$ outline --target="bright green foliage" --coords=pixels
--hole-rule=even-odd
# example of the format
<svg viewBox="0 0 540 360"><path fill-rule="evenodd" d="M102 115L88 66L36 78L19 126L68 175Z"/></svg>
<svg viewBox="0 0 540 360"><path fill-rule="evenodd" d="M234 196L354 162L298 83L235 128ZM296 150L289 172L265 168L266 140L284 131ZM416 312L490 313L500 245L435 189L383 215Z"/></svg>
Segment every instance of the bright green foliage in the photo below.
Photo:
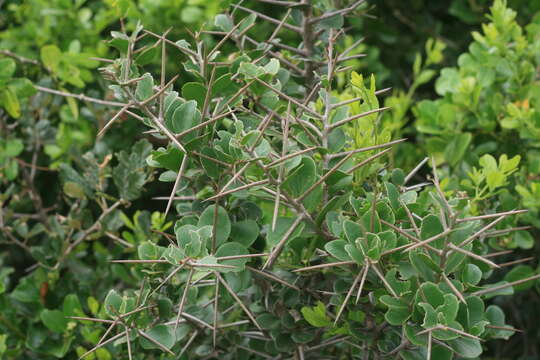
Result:
<svg viewBox="0 0 540 360"><path fill-rule="evenodd" d="M491 8L490 23L482 25L482 32L472 33L474 40L469 47L469 51L459 57L457 67L443 69L436 83L435 89L442 98L422 101L413 109L417 119L415 125L419 132L423 133L427 151L436 156L439 163L446 162L452 167L452 174L463 179L462 183L471 197L471 212L476 213L486 206L485 199L496 195L500 202L500 210L523 206L530 211L520 219L539 227L537 218L540 201L538 194L539 183L535 180L540 174L537 149L540 144L540 113L538 109L540 98L540 86L536 74L540 62L537 55L540 44L538 18L523 28L516 22L516 12L508 8L504 0L496 0ZM515 189L516 194L509 194L506 185ZM517 243L517 233L510 244L513 248Z"/></svg>

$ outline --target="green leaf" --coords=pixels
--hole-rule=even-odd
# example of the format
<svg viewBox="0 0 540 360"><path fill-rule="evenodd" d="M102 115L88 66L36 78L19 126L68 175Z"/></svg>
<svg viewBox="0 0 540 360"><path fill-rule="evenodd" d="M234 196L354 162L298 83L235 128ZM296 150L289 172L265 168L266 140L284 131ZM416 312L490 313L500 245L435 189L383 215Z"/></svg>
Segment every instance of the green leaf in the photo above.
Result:
<svg viewBox="0 0 540 360"><path fill-rule="evenodd" d="M69 196L73 198L82 199L86 198L86 196L84 192L84 188L78 184L74 182L69 181L64 183L63 188L64 193Z"/></svg>
<svg viewBox="0 0 540 360"><path fill-rule="evenodd" d="M411 311L407 308L389 308L385 314L385 318L388 323L395 326L399 326L404 324L411 316Z"/></svg>
<svg viewBox="0 0 540 360"><path fill-rule="evenodd" d="M264 69L252 63L248 62L242 62L239 67L238 72L239 74L244 75L247 79L256 78L264 74Z"/></svg>
<svg viewBox="0 0 540 360"><path fill-rule="evenodd" d="M420 232L421 230L421 237L423 241L434 236L444 231L443 227L438 217L434 215L428 215L423 218L421 227Z"/></svg>
<svg viewBox="0 0 540 360"><path fill-rule="evenodd" d="M143 66L148 64L152 62L156 57L159 51L159 47L157 46L153 46L145 50L136 57L135 61L139 66Z"/></svg>
<svg viewBox="0 0 540 360"><path fill-rule="evenodd" d="M380 237L376 234L368 233L366 235L367 245L363 241L357 240L356 242L360 249L364 249L363 253L373 261L379 261L381 254L381 247L382 245Z"/></svg>
<svg viewBox="0 0 540 360"><path fill-rule="evenodd" d="M527 231L517 231L513 233L513 240L519 248L526 249L530 249L534 247L535 241L532 235Z"/></svg>
<svg viewBox="0 0 540 360"><path fill-rule="evenodd" d="M274 330L279 329L281 323L280 318L273 315L269 313L264 313L256 317L257 322L263 329Z"/></svg>
<svg viewBox="0 0 540 360"><path fill-rule="evenodd" d="M48 69L54 73L58 73L60 62L62 58L62 53L59 48L55 45L47 45L42 47L40 52L41 54L41 60Z"/></svg>
<svg viewBox="0 0 540 360"><path fill-rule="evenodd" d="M495 290L489 292L484 295L483 296L484 299L488 299L496 296L507 295L513 295L514 293L514 289L512 286L508 286L501 289ZM499 282L485 285L482 289L488 289L508 284L508 282L506 281L501 281Z"/></svg>
<svg viewBox="0 0 540 360"><path fill-rule="evenodd" d="M435 281L435 272L440 272L440 270L430 257L423 253L415 250L409 252L409 257L410 261L414 268L423 279L429 281Z"/></svg>
<svg viewBox="0 0 540 360"><path fill-rule="evenodd" d="M522 280L535 275L533 268L527 265L518 265L511 270L505 275L504 280L510 282ZM515 285L513 287L516 292L527 290L534 286L535 280L531 280L521 284Z"/></svg>
<svg viewBox="0 0 540 360"><path fill-rule="evenodd" d="M24 146L23 142L19 139L10 139L5 142L5 144L2 150L1 148L2 153L0 156L5 157L15 157L19 155L24 150Z"/></svg>
<svg viewBox="0 0 540 360"><path fill-rule="evenodd" d="M168 349L172 348L175 343L175 336L173 332L173 328L171 326L161 325L157 325L146 332L149 337L154 340ZM139 337L141 346L145 349L161 349L158 345L141 336Z"/></svg>
<svg viewBox="0 0 540 360"><path fill-rule="evenodd" d="M113 179L115 184L119 191L121 198L128 200L134 200L140 196L144 184L148 179L146 158L151 154L152 146L147 140L139 140L131 149L131 151L124 150L117 154L119 163L113 170Z"/></svg>
<svg viewBox="0 0 540 360"><path fill-rule="evenodd" d="M437 285L431 282L426 282L421 285L419 290L423 299L435 308L445 303L444 293L439 289Z"/></svg>
<svg viewBox="0 0 540 360"><path fill-rule="evenodd" d="M19 118L21 115L21 110L19 100L14 92L10 87L5 87L0 93L0 103L13 118Z"/></svg>
<svg viewBox="0 0 540 360"><path fill-rule="evenodd" d="M365 257L356 245L350 244L345 245L345 250L352 260L356 262L359 265L364 265L365 261Z"/></svg>
<svg viewBox="0 0 540 360"><path fill-rule="evenodd" d="M276 226L274 232L270 229L268 230L267 241L267 245L271 247L275 246L283 237L289 228L291 227L295 220L294 218L279 217L276 222ZM295 231L290 235L288 241L290 242L301 234L305 226L303 222L298 226L297 226Z"/></svg>
<svg viewBox="0 0 540 360"><path fill-rule="evenodd" d="M451 93L456 92L458 87L460 83L460 78L458 70L454 68L445 68L441 70L441 75L437 80L435 86L436 91L439 95L443 96L447 93Z"/></svg>
<svg viewBox="0 0 540 360"><path fill-rule="evenodd" d="M2 58L4 59L0 59L0 86L4 82L10 79L14 75L16 68L16 64L14 60L9 58Z"/></svg>
<svg viewBox="0 0 540 360"><path fill-rule="evenodd" d="M336 240L334 240L327 243L326 243L324 247L327 252L332 256L336 258L341 261L350 261L351 259L349 255L345 249L345 247L348 243L347 241L340 239Z"/></svg>
<svg viewBox="0 0 540 360"><path fill-rule="evenodd" d="M53 332L62 333L67 329L67 320L62 312L58 310L53 310L43 309L40 314L40 318L44 325Z"/></svg>
<svg viewBox="0 0 540 360"><path fill-rule="evenodd" d="M332 323L330 319L326 314L326 309L324 304L320 300L315 307L308 307L306 306L302 307L301 311L306 321L313 326L318 327L324 327L331 326Z"/></svg>
<svg viewBox="0 0 540 360"><path fill-rule="evenodd" d="M198 224L198 228L207 225L212 226L212 230L216 232L216 246L218 247L228 239L231 232L231 222L226 210L223 207L219 206L217 210L216 223L214 228L214 221L215 205L210 205L204 210L199 219Z"/></svg>
<svg viewBox="0 0 540 360"><path fill-rule="evenodd" d="M149 241L145 241L138 246L138 255L141 260L154 260L158 259L159 255L159 252L157 246L153 243Z"/></svg>
<svg viewBox="0 0 540 360"><path fill-rule="evenodd" d="M177 240L179 248L188 256L192 257L196 257L200 255L204 245L206 245L201 237L202 233L198 231L204 227L198 227L191 225L185 225L175 229L175 231Z"/></svg>
<svg viewBox="0 0 540 360"><path fill-rule="evenodd" d="M66 316L85 316L82 306L78 297L76 294L69 294L64 298L63 307L63 314Z"/></svg>
<svg viewBox="0 0 540 360"><path fill-rule="evenodd" d="M231 31L234 26L233 22L229 16L225 14L217 14L215 18L214 22L216 26L220 29L225 32L227 32Z"/></svg>
<svg viewBox="0 0 540 360"><path fill-rule="evenodd" d="M329 17L322 20L317 23L317 27L323 29L327 30L332 29L340 29L343 27L344 23L344 19L343 15L338 13L338 14Z"/></svg>
<svg viewBox="0 0 540 360"><path fill-rule="evenodd" d="M391 175L392 181L392 183L396 185L401 186L404 184L405 176L405 174L403 170L398 168L393 170Z"/></svg>
<svg viewBox="0 0 540 360"><path fill-rule="evenodd" d="M113 289L111 289L107 295L104 301L104 307L106 312L110 317L115 318L117 317L123 304L123 300L121 296Z"/></svg>
<svg viewBox="0 0 540 360"><path fill-rule="evenodd" d="M36 94L37 90L31 81L25 78L17 78L10 81L9 86L16 95L20 98L26 98ZM68 98L74 101L76 101L72 98Z"/></svg>
<svg viewBox="0 0 540 360"><path fill-rule="evenodd" d="M430 214L423 218L420 230L422 240L426 240L430 238L443 232L444 229L438 217ZM430 244L434 247L440 249L444 246L444 237L439 239L431 242Z"/></svg>
<svg viewBox="0 0 540 360"><path fill-rule="evenodd" d="M282 185L284 189L290 193L291 195L296 197L301 195L311 186L316 182L317 178L316 165L313 159L306 157L302 157L300 165L293 170L285 179Z"/></svg>
<svg viewBox="0 0 540 360"><path fill-rule="evenodd" d="M423 303L418 303L418 306L424 310L424 319L422 325L423 329L429 329L434 327L438 324L437 314L433 306L428 303L422 302Z"/></svg>
<svg viewBox="0 0 540 360"><path fill-rule="evenodd" d="M343 229L345 234L347 238L351 244L354 244L356 240L364 235L364 232L361 225L359 223L353 222L349 220L345 220L343 223Z"/></svg>
<svg viewBox="0 0 540 360"><path fill-rule="evenodd" d="M482 346L478 340L466 337L461 337L456 339L448 341L448 344L456 353L462 357L467 358L477 358L482 352Z"/></svg>
<svg viewBox="0 0 540 360"><path fill-rule="evenodd" d="M187 82L182 88L182 95L184 99L188 100L193 100L197 102L199 109L203 107L207 91L206 87L200 83L196 82Z"/></svg>
<svg viewBox="0 0 540 360"><path fill-rule="evenodd" d="M259 227L256 221L252 220L245 220L233 223L231 229L231 234L230 236L232 240L237 242L241 244L246 247L248 247L252 245L258 237L260 232Z"/></svg>
<svg viewBox="0 0 540 360"><path fill-rule="evenodd" d="M480 281L482 277L482 272L479 267L473 264L466 264L463 270L462 277L462 281L470 285L477 285Z"/></svg>
<svg viewBox="0 0 540 360"><path fill-rule="evenodd" d="M165 120L165 124L171 131L175 133L179 133L183 131L191 128L200 122L201 116L200 112L197 108L197 101L191 100L184 103L177 107L170 121Z"/></svg>
<svg viewBox="0 0 540 360"><path fill-rule="evenodd" d="M490 305L486 310L485 316L491 325L501 327L512 327L507 325L505 321L505 315L502 309L495 305ZM507 339L515 333L512 331L497 329L490 328L488 329L490 337L494 338Z"/></svg>
<svg viewBox="0 0 540 360"><path fill-rule="evenodd" d="M469 133L462 133L452 137L452 139L448 145L446 146L444 156L453 166L459 163L462 159L465 154L468 147L472 139L472 135Z"/></svg>
<svg viewBox="0 0 540 360"><path fill-rule="evenodd" d="M264 69L267 74L276 75L278 72L280 68L280 64L278 60L273 58L264 66Z"/></svg>
<svg viewBox="0 0 540 360"><path fill-rule="evenodd" d="M248 249L243 245L239 243L235 242L227 242L219 247L215 255L216 257L220 257L240 255L244 255L249 254ZM245 270L245 265L249 260L249 258L241 258L230 260L220 261L220 264L222 264L236 267L236 269L222 268L221 272L231 272L229 271L237 272Z"/></svg>
<svg viewBox="0 0 540 360"><path fill-rule="evenodd" d="M87 305L93 315L97 315L99 310L99 302L93 297L91 296L87 298Z"/></svg>
<svg viewBox="0 0 540 360"><path fill-rule="evenodd" d="M180 149L175 146L169 145L167 149L160 148L157 150L152 152L152 160L156 162L163 167L176 173L179 171L183 159L184 153Z"/></svg>
<svg viewBox="0 0 540 360"><path fill-rule="evenodd" d="M2 358L5 353L7 349L6 343L7 335L0 335L0 358Z"/></svg>
<svg viewBox="0 0 540 360"><path fill-rule="evenodd" d="M399 280L397 275L398 271L396 268L387 271L385 275L385 278L395 292L400 296L405 294L410 291L410 288L411 284L410 280L404 281Z"/></svg>
<svg viewBox="0 0 540 360"><path fill-rule="evenodd" d="M444 304L438 307L435 311L442 313L445 319L447 324L455 320L458 312L459 306L458 300L456 296L452 294L444 294Z"/></svg>
<svg viewBox="0 0 540 360"><path fill-rule="evenodd" d="M145 73L142 77L142 79L137 82L137 88L136 86L135 96L138 101L143 101L151 97L153 93L153 88L154 82L153 78L150 73Z"/></svg>

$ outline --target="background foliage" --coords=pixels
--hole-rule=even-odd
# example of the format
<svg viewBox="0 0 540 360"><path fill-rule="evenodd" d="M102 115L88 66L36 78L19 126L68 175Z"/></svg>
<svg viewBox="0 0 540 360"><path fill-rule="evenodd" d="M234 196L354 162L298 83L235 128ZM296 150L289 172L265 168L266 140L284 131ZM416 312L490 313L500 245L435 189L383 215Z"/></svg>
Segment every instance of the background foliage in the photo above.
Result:
<svg viewBox="0 0 540 360"><path fill-rule="evenodd" d="M111 263L113 259L154 259L166 246L162 232L182 240L182 227L209 225L213 208L199 201L216 193L211 180L191 168L195 185L176 194L182 198L166 217L164 202L153 198L169 195L179 166L169 158L176 155L165 137L147 136L146 125L122 114L102 138L95 136L118 111L110 104L120 101L108 87L116 68L101 74L98 69L125 51L126 36L138 30L137 23L158 35L170 29L169 39L192 39L190 34L202 28L228 32L231 24L216 15L231 10L229 1L7 1L0 2L0 238L1 243L0 298L0 356L9 359L78 358L104 335L106 328L98 323L69 320L68 315L106 319L117 315L104 305L113 304L114 311L127 312L143 278L154 279L158 285L165 268ZM537 274L536 245L540 192L538 71L540 35L536 1L508 1L509 10L499 0L487 18L492 2L456 0L443 2L421 1L367 1L345 23L347 31L335 49L342 52L363 36L367 39L353 48L364 55L344 62L366 78L350 78L348 73L337 74L331 90L337 102L359 96L373 103L348 107L349 116L379 108L379 101L393 110L374 117L381 124L367 129L364 121L344 129L348 147L333 147L332 152L365 147L404 137L410 138L369 169L356 172L351 182L335 183L333 190L343 198L344 183L358 194L368 192L374 181L401 187L400 171L374 175L383 162L409 171L427 155L434 155L441 179L441 189L466 216L525 208L529 213L503 219L495 229L516 228L514 232L491 237L476 252L485 256L488 247L502 253L496 263L529 260L512 268L499 269L489 282L518 280ZM287 337L309 326L305 339L293 338L296 343L323 341L321 336L349 335L385 320L398 328L412 293L421 288L435 294L420 306L412 315L419 324L431 314L447 325L458 316L446 310L454 303L444 287L434 288L429 259L419 265L423 287L395 279L394 265L383 269L402 292L391 298L378 279L368 279L371 298L361 308L349 307L339 328L327 314L335 314L355 279L349 268L326 272L324 276L301 278L299 286L310 287L312 282L331 282L334 275L344 280L326 288L339 294L324 302L294 303L293 325L273 336L276 348L260 347L262 352L288 349ZM538 354L537 281L514 286L514 296L498 296L470 306L485 307L485 317L465 326L466 331L489 324L526 330L524 335L493 328L482 336L509 340L489 342L482 357L534 359ZM237 198L222 216L229 219L230 232L240 233L249 252L264 251L262 223L272 226L272 202L257 210L246 194ZM176 88L182 98L194 100L201 113L204 100L195 84L202 78L179 61L166 61L165 72L180 75ZM151 35L141 40L135 62L159 82L161 47ZM268 64L266 69L232 69L244 78L263 76L267 82L278 76L288 95L302 97L303 80L293 76L287 84L282 67L278 75ZM270 301L275 312L271 314L253 305L259 323L272 331L283 303L296 298L285 285ZM164 320L171 317L170 298L177 302L188 273L183 273L172 287L155 298L158 309L150 314ZM472 262L454 275L469 291L478 291L479 277L486 278L493 272L481 262ZM346 230L337 230L326 220L339 240L315 246L341 261L352 261L339 241L350 241ZM425 219L417 226L428 229L426 217L439 211L426 189L410 205ZM241 5L280 20L287 10L268 1L248 1ZM101 359L125 357L125 345L107 345L87 357ZM240 291L257 276L245 271L220 275ZM369 206L351 203L335 222L358 221ZM254 97L263 96L263 104L286 114L286 104L262 89L253 89ZM399 345L400 331L383 330L383 353ZM257 20L257 31L250 34L255 41L265 40L276 26ZM241 58L242 54L231 41L223 45L220 61ZM347 1L313 1L321 13L346 7ZM294 244L287 248L290 264L298 265L311 255L296 251ZM155 358L166 357L153 342L141 340L139 345ZM192 355L211 356L211 338L197 344ZM295 48L301 44L297 33L285 32L278 40ZM379 190L382 203L396 211L387 185ZM206 33L198 40L211 50L221 37ZM169 334L157 325L150 336L167 343ZM232 138L240 133L233 119L223 125ZM173 337L185 344L189 328L179 327ZM371 260L378 259L377 251L390 250L391 242L371 249ZM414 178L423 182L432 171L425 165ZM376 100L374 91L389 86L393 91ZM478 345L458 344L474 358ZM170 47L169 59L182 57L182 49ZM424 350L401 354L405 358L425 357ZM142 329L151 321L142 314L137 320ZM238 249L217 250L216 256L234 254ZM279 49L282 56L295 59L293 50ZM59 97L55 92L85 94L78 97ZM236 9L234 20L243 19L249 14ZM211 164L201 161L199 167L212 174ZM434 355L447 356L443 346L437 346ZM268 142L274 146L281 144L278 133ZM321 176L326 165L317 163L316 176ZM285 227L293 220L289 212L282 220ZM426 339L410 340L422 349ZM201 254L178 246L194 258ZM376 142L362 135L377 132ZM237 343L233 330L226 343ZM212 322L210 312L197 315ZM449 333L440 332L439 340L447 340ZM324 100L313 106L322 112ZM254 171L251 179L259 179L262 173ZM329 20L327 28L342 26ZM367 308L376 315L366 320ZM307 156L300 166L311 166ZM289 182L290 191L301 185ZM175 224L179 213L186 219ZM196 304L197 293L188 295ZM243 268L244 261L230 263ZM388 264L400 264L397 257ZM230 322L240 316L233 312ZM298 164L289 164L290 173ZM297 249L306 245L298 240Z"/></svg>

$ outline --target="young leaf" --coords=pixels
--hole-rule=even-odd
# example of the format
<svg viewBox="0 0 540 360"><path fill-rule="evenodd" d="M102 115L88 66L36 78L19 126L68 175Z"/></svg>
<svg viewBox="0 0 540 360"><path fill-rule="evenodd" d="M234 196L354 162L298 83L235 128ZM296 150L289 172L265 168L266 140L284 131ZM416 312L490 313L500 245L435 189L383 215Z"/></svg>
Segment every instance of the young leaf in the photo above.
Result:
<svg viewBox="0 0 540 360"><path fill-rule="evenodd" d="M318 327L325 327L333 325L330 319L326 314L326 309L324 304L320 300L315 307L310 307L306 306L302 307L301 311L304 318L307 322L313 326Z"/></svg>
<svg viewBox="0 0 540 360"><path fill-rule="evenodd" d="M138 81L135 93L136 100L143 101L147 99L152 96L153 92L153 85L154 83L153 78L149 73L145 73L142 78L142 79Z"/></svg>

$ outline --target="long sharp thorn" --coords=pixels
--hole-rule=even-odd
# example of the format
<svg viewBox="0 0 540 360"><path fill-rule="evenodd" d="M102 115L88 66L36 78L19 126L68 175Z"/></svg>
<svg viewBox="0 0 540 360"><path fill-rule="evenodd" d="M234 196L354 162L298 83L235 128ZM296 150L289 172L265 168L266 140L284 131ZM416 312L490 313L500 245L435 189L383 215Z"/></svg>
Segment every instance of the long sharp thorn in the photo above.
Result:
<svg viewBox="0 0 540 360"><path fill-rule="evenodd" d="M272 231L275 231L278 216L279 212L280 201L281 189L281 185L283 178L284 167L283 162L279 168L278 174L276 194L274 203L274 207L272 221ZM282 152L281 157L284 157L288 150L288 142L289 120L291 107L291 103L289 101L287 109L287 113L282 123L283 133L282 148Z"/></svg>
<svg viewBox="0 0 540 360"><path fill-rule="evenodd" d="M159 347L159 348L168 353L174 356L176 355L169 349L167 347L151 337L143 331L139 329L137 329L137 332L142 336Z"/></svg>
<svg viewBox="0 0 540 360"><path fill-rule="evenodd" d="M129 103L128 103L117 113L111 119L98 133L97 136L98 138L102 136L111 125L133 104Z"/></svg>
<svg viewBox="0 0 540 360"><path fill-rule="evenodd" d="M180 352L178 358L181 358L184 352L188 349L191 344L195 339L199 332L197 329L193 334L188 340Z"/></svg>
<svg viewBox="0 0 540 360"><path fill-rule="evenodd" d="M312 24L316 23L337 15L349 13L353 11L360 5L366 1L364 0L359 0L354 3L348 7L326 13L325 14L310 20L308 21Z"/></svg>
<svg viewBox="0 0 540 360"><path fill-rule="evenodd" d="M500 268L500 266L485 258L481 256L456 246L454 244L450 243L447 246L454 251L459 252L473 258L477 260L485 263L491 267L496 268Z"/></svg>
<svg viewBox="0 0 540 360"><path fill-rule="evenodd" d="M168 213L172 204L178 186L182 178L185 171L185 166L186 168L188 158L187 154L184 154L178 173L169 198L167 204L165 212L166 217Z"/></svg>
<svg viewBox="0 0 540 360"><path fill-rule="evenodd" d="M264 333L264 331L261 326L260 326L256 320L254 315L252 313L228 284L221 276L219 273L215 273L218 279L229 293L235 300L243 310L253 323L260 331Z"/></svg>
<svg viewBox="0 0 540 360"><path fill-rule="evenodd" d="M356 304L358 304L365 281L367 277L367 275L369 271L370 263L368 262L367 261L364 267L361 281L357 292L355 305Z"/></svg>
<svg viewBox="0 0 540 360"><path fill-rule="evenodd" d="M256 81L268 88L270 90L274 92L279 96L283 98L283 99L291 102L305 111L309 113L319 119L321 118L321 115L315 111L305 105L296 99L293 98L285 94L264 81L260 79L256 78Z"/></svg>
<svg viewBox="0 0 540 360"><path fill-rule="evenodd" d="M79 359L82 359L88 355L92 353L98 349L108 344L109 343L114 341L123 336L125 336L125 333L123 332L112 337L96 346L88 351L82 355L81 355Z"/></svg>
<svg viewBox="0 0 540 360"><path fill-rule="evenodd" d="M459 291L454 285L451 281L447 276L447 275L443 273L442 275L444 280L460 301L464 304L466 303L464 296Z"/></svg>
<svg viewBox="0 0 540 360"><path fill-rule="evenodd" d="M447 229L440 233L425 240L423 240L405 249L404 252L408 252L422 246L425 246L430 243L441 238L442 237L446 236L452 231L451 229Z"/></svg>
<svg viewBox="0 0 540 360"><path fill-rule="evenodd" d="M205 200L203 201L209 201L221 198L222 197L236 192L254 187L264 185L268 183L270 179L266 179L258 181L251 183L249 183L227 191L220 193Z"/></svg>
<svg viewBox="0 0 540 360"><path fill-rule="evenodd" d="M535 259L535 257L528 257L526 258L520 259L504 263L499 264L499 267L505 267L510 266L521 263L531 261Z"/></svg>
<svg viewBox="0 0 540 360"><path fill-rule="evenodd" d="M508 283L477 291L472 293L471 295L476 296L478 296L486 294L491 292L496 291L509 287L516 285L517 285L530 281L535 280L540 278L540 274L539 274L523 279Z"/></svg>
<svg viewBox="0 0 540 360"><path fill-rule="evenodd" d="M279 26L282 22L278 20L268 16L261 13L239 5L231 5L236 8L256 15L262 19L270 22ZM283 25L282 26L286 28L295 32L300 33L302 32L302 28L287 23L283 23Z"/></svg>
<svg viewBox="0 0 540 360"><path fill-rule="evenodd" d="M218 311L219 291L219 282L216 274L215 289L215 296L214 307L213 328L213 345L214 349L216 349L217 343L217 337L218 323L217 325L218 319Z"/></svg>
<svg viewBox="0 0 540 360"><path fill-rule="evenodd" d="M99 104L109 106L123 107L128 104L118 102L110 101L89 97L82 94L78 94L65 92L44 87L37 85L33 86L39 91L61 96L66 97L72 97L76 98L80 100Z"/></svg>
<svg viewBox="0 0 540 360"><path fill-rule="evenodd" d="M488 230L504 219L507 216L505 215L502 216L496 219L487 225L485 226L474 234L469 237L459 244L458 247L462 248L471 242L476 238L481 235L486 231Z"/></svg>
<svg viewBox="0 0 540 360"><path fill-rule="evenodd" d="M341 120L334 123L329 126L329 130L332 130L338 127L350 122L366 116L385 111L391 108L389 107L384 107L376 109L375 109L364 112L363 113L352 116L346 119Z"/></svg>
<svg viewBox="0 0 540 360"><path fill-rule="evenodd" d="M279 243L275 246L263 267L263 270L270 268L277 259L286 243L289 238L304 219L304 216L298 214L297 217L293 223L286 232L283 236Z"/></svg>
<svg viewBox="0 0 540 360"><path fill-rule="evenodd" d="M375 150L392 146L396 144L401 143L407 140L406 138L402 138L402 139L395 140L390 142L362 148L357 149L339 153L331 154L327 157L330 159L333 159L338 157L345 156L351 153L355 154L368 151Z"/></svg>
<svg viewBox="0 0 540 360"><path fill-rule="evenodd" d="M241 176L251 163L249 162L248 161L242 168L236 172L233 176L222 188L220 192L221 193L222 193L227 190L227 188L237 180L239 176Z"/></svg>
<svg viewBox="0 0 540 360"><path fill-rule="evenodd" d="M131 342L129 336L129 329L126 325L125 332L125 334L127 343L128 355L128 360L132 360L132 355Z"/></svg>
<svg viewBox="0 0 540 360"><path fill-rule="evenodd" d="M175 325L175 332L177 328L180 320L181 315L183 312L184 305L187 298L187 294L189 290L192 277L194 272L193 268L191 268L186 283L182 296L178 309L178 312Z"/></svg>
<svg viewBox="0 0 540 360"><path fill-rule="evenodd" d="M310 266L298 269L293 270L292 272L302 272L324 268L327 268L337 266L352 265L356 263L353 261L340 261L342 262L329 263L317 265Z"/></svg>
<svg viewBox="0 0 540 360"><path fill-rule="evenodd" d="M338 323L339 319L343 312L348 302L348 301L352 294L356 286L363 276L363 270L361 273L360 271L354 280L353 283L350 288L337 314L334 323L334 327Z"/></svg>
<svg viewBox="0 0 540 360"><path fill-rule="evenodd" d="M372 264L371 267L375 272L376 274L387 288L390 293L395 297L398 297L394 290L388 282L375 264Z"/></svg>
<svg viewBox="0 0 540 360"><path fill-rule="evenodd" d="M311 186L301 195L295 200L298 202L300 202L321 184L336 171L348 160L355 154L351 152L337 163L336 165L329 170L317 181Z"/></svg>
<svg viewBox="0 0 540 360"><path fill-rule="evenodd" d="M407 174L404 180L404 186L419 170L429 159L428 157L425 157L416 167Z"/></svg>
<svg viewBox="0 0 540 360"><path fill-rule="evenodd" d="M295 285L291 284L275 275L271 273L266 271L262 271L249 266L246 266L247 269L257 274L275 281L280 283L284 285L297 291L301 291L301 289Z"/></svg>
<svg viewBox="0 0 540 360"><path fill-rule="evenodd" d="M295 157L317 149L317 148L318 147L314 146L296 152L285 155L280 158L275 160L267 165L266 164L266 168L270 168L285 161Z"/></svg>
<svg viewBox="0 0 540 360"><path fill-rule="evenodd" d="M352 173L363 166L384 155L393 149L389 148L384 150L365 159L351 168L352 169L347 170L347 174L351 174Z"/></svg>
<svg viewBox="0 0 540 360"><path fill-rule="evenodd" d="M432 331L428 332L428 338L427 355L427 360L431 360L432 344Z"/></svg>
<svg viewBox="0 0 540 360"><path fill-rule="evenodd" d="M475 216L466 218L456 219L456 222L460 223L463 222L478 220L487 219L495 217L513 215L521 214L529 211L525 209L523 210L514 210L505 212Z"/></svg>

